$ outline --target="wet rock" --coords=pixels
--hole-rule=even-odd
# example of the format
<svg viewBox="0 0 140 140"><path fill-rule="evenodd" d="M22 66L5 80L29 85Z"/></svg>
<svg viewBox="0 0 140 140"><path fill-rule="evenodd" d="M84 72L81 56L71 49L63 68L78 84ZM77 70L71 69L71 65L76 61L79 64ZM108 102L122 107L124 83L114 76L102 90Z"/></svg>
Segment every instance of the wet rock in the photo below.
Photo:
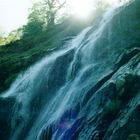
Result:
<svg viewBox="0 0 140 140"><path fill-rule="evenodd" d="M13 107L15 103L15 99L13 98L9 98L3 99L5 98L0 98L0 139L3 140L8 140L10 134L11 128L11 117L13 113Z"/></svg>

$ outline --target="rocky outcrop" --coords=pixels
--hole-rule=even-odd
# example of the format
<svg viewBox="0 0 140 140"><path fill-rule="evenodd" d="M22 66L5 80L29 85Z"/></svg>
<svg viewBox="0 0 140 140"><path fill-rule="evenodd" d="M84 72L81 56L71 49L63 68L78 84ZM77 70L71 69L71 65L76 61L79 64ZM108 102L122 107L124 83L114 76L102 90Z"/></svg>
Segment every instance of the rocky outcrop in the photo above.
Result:
<svg viewBox="0 0 140 140"><path fill-rule="evenodd" d="M83 113L87 110L88 110L87 123L80 133L78 138L81 139L91 139L96 140L97 135L98 133L98 139L109 140L124 140L128 138L130 134L137 134L139 137L140 133L139 129L140 121L139 113L140 104L139 100L140 94L140 53L139 53L133 57L128 63L120 67L109 80L104 83L101 88L97 90L92 97L88 102ZM98 103L97 105L97 101L98 99Z"/></svg>

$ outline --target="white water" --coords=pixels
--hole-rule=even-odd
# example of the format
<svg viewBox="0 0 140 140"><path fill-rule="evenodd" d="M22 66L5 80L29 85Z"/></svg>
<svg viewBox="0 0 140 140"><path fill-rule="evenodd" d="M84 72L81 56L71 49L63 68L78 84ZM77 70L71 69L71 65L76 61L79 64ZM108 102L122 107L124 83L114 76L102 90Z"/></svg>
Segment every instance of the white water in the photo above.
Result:
<svg viewBox="0 0 140 140"><path fill-rule="evenodd" d="M111 70L111 66L112 59L109 64L105 64L106 61L102 63L102 67L99 67L100 61L96 61L95 56L101 52L96 52L95 50L100 42L101 42L103 37L105 37L103 33L108 25L111 21L115 14L117 14L116 9L121 5L116 5L112 7L114 8L109 8L104 14L102 19L99 23L96 29L92 28L93 27L88 27L77 36L77 37L67 44L67 46L59 51L53 53L49 56L46 57L27 70L24 74L19 75L16 81L14 82L9 90L0 97L3 98L16 97L15 112L12 121L13 133L11 136L11 140L18 140L20 135L22 131L31 120L32 113L36 113L37 117L34 121L33 125L30 129L29 133L26 137L27 140L32 140L39 139L42 132L45 128L54 122L59 120L65 111L74 106L83 99L86 93L91 87L92 85L96 84L97 80L107 75ZM64 75L59 75L59 77L64 77L65 81L62 85L57 87L56 86L56 90L52 90L52 92L49 92L50 88L55 88L53 86L49 88L51 75L52 73L54 76L54 80L61 82L61 78L57 79L57 75L54 70L54 68L57 69L56 65L59 59L65 59L64 55L71 54L71 51L75 51L73 56L72 61L69 62L68 67L63 70L67 73ZM16 121L18 117L22 117L23 120L17 129L16 126ZM32 108L32 103L39 108L37 113L33 111L34 105ZM102 51L106 49L102 47ZM38 107L38 103L42 104ZM62 69L58 69L59 72ZM106 68L106 71L103 69Z"/></svg>

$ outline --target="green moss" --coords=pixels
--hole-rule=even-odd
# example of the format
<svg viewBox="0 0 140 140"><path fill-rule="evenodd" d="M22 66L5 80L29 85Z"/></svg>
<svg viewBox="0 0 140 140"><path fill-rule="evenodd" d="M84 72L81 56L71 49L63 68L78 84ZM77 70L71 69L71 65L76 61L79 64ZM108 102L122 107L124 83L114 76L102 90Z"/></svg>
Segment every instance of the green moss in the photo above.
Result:
<svg viewBox="0 0 140 140"><path fill-rule="evenodd" d="M111 101L106 105L106 106L102 114L103 119L104 118L108 118L108 119L113 117L117 115L115 114L117 114L119 109L120 109L121 105L121 101L116 99L115 99Z"/></svg>
<svg viewBox="0 0 140 140"><path fill-rule="evenodd" d="M124 91L125 79L121 78L123 79L120 79L116 80L116 81L115 85L116 83L116 88L118 95L117 94L118 97L122 96L122 95Z"/></svg>

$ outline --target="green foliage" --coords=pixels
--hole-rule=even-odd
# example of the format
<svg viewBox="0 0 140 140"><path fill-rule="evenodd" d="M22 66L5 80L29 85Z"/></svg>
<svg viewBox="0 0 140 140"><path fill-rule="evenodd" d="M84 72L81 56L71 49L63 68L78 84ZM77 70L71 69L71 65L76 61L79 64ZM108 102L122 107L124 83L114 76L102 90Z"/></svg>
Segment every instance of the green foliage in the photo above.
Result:
<svg viewBox="0 0 140 140"><path fill-rule="evenodd" d="M4 45L5 43L5 38L2 36L0 36L0 45Z"/></svg>
<svg viewBox="0 0 140 140"><path fill-rule="evenodd" d="M46 21L49 28L50 27L54 26L55 23L58 16L59 11L63 8L65 7L66 1L66 0L61 1L63 0L43 0L43 2L41 4L42 13L44 16L45 23Z"/></svg>
<svg viewBox="0 0 140 140"><path fill-rule="evenodd" d="M43 29L46 28L46 25L49 27L47 28L54 27L56 19L58 19L58 16L57 15L60 10L64 7L65 3L65 0L64 2L57 0L44 0L41 2L34 3L33 7L31 8L30 13L28 17L28 22L26 26L24 26L23 31L24 36L29 35L34 35L39 33L42 32Z"/></svg>
<svg viewBox="0 0 140 140"><path fill-rule="evenodd" d="M69 40L68 38L72 38L71 37L76 35L87 25L83 24L77 24L77 21L76 21L68 19L63 22L63 23L55 25L55 26L51 28L47 28L46 30L42 30L40 33L34 34L31 32L26 36L22 37L19 39L15 41L10 42L10 43L0 47L0 93L9 87L9 86L16 77L16 76L19 72L23 71L28 67L43 57L47 54L51 52L50 50L56 48L62 47L65 42ZM23 30L20 30L19 34ZM67 38L67 40L64 39Z"/></svg>
<svg viewBox="0 0 140 140"><path fill-rule="evenodd" d="M28 17L28 24L19 29L15 31L11 32L7 38L3 38L2 36L1 40L5 39L4 40L4 44L0 49L0 81L0 92L1 92L8 88L9 86L16 77L16 76L19 72L23 71L28 67L43 57L47 54L51 52L52 49L62 47L66 41L67 41L77 34L84 28L89 25L88 24L83 22L79 22L73 18L72 17L66 18L64 18L64 16L62 21L52 26L47 26L48 21L47 20L48 17L45 15L48 13L48 9L47 4L49 3L43 4L45 3L35 3L30 11L30 13ZM55 3L51 4L53 6L51 10L55 12L56 19L59 11L64 5L64 3Z"/></svg>
<svg viewBox="0 0 140 140"><path fill-rule="evenodd" d="M21 35L21 31L22 33L21 29L16 29L18 30L15 30L9 33L10 34L6 37L5 37L1 35L0 36L0 45L4 46L5 45L13 42L20 39Z"/></svg>
<svg viewBox="0 0 140 140"><path fill-rule="evenodd" d="M40 36L42 33L47 32L46 37L49 31L50 33L52 30L59 29L59 27L63 30L67 28L70 32L71 33L75 34L79 28L80 28L86 25L87 27L87 22L84 22L86 23L77 20L71 17L68 17L68 15L64 13L66 5L66 0L61 1L57 0L43 0L42 2L34 3L33 7L31 8L30 13L28 17L28 23L23 28L23 34L22 38L24 39L27 38L33 38L36 36ZM61 10L63 11L61 14ZM78 26L77 27L77 28L74 27ZM73 26L74 28L71 27ZM70 31L69 29L70 27Z"/></svg>
<svg viewBox="0 0 140 140"><path fill-rule="evenodd" d="M43 23L38 20L33 20L35 21L29 21L27 25L23 27L23 37L30 36L35 36L40 33L41 33L43 29L42 25Z"/></svg>
<svg viewBox="0 0 140 140"><path fill-rule="evenodd" d="M16 29L18 30L15 30L9 33L8 37L6 39L6 44L8 44L17 40L20 39L21 33L22 32L21 29Z"/></svg>
<svg viewBox="0 0 140 140"><path fill-rule="evenodd" d="M43 29L44 21L43 23L42 13L40 11L39 4L34 4L28 17L28 21L27 26L26 24L23 28L23 36L22 36L23 38L27 36L36 36L36 35L41 33Z"/></svg>
<svg viewBox="0 0 140 140"><path fill-rule="evenodd" d="M2 31L0 29L0 45L4 45L5 44L5 40L6 40L4 36Z"/></svg>

